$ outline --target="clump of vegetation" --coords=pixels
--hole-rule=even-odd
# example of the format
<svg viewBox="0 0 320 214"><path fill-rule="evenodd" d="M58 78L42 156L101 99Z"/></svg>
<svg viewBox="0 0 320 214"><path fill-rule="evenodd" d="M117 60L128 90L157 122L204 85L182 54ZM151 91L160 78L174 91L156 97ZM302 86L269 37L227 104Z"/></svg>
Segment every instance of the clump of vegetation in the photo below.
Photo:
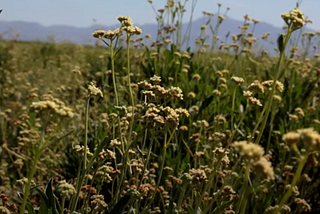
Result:
<svg viewBox="0 0 320 214"><path fill-rule="evenodd" d="M203 12L205 21L196 40L196 49L191 51L189 47L192 15L185 33L182 27L182 18L185 13L186 2L169 0L163 9L155 10L159 28L156 39L147 34L142 37L143 32L128 16L118 16L119 28L107 31L97 30L91 35L100 42L96 47L48 43L27 43L7 41L0 41L0 196L0 213L107 213L222 213L226 214L261 213L287 213L320 212L319 193L320 114L320 66L318 45L320 33L304 33L301 38L308 41L304 47L298 47L291 42L292 32L298 31L310 22L298 8L281 15L286 25L285 31L278 39L277 58L264 51L259 56L253 52L259 40L254 34L254 28L260 22L245 15L239 34L231 36L231 43L219 43L218 30L227 15L219 13L222 5L218 3L218 14ZM269 36L267 32L260 36L262 40L267 40ZM314 56L309 53L312 44L315 50ZM193 9L197 1L191 1ZM214 16L217 23L213 27ZM247 31L252 24L252 32Z"/></svg>

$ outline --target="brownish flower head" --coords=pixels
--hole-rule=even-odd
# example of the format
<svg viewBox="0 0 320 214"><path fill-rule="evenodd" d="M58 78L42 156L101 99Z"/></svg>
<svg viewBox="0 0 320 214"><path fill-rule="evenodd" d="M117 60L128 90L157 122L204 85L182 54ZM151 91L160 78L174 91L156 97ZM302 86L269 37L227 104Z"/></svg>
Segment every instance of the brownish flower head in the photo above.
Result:
<svg viewBox="0 0 320 214"><path fill-rule="evenodd" d="M264 149L260 146L254 143L248 143L245 141L237 141L233 143L233 147L238 151L241 157L247 160L252 163L257 161L261 159L264 153Z"/></svg>
<svg viewBox="0 0 320 214"><path fill-rule="evenodd" d="M303 12L302 12L297 8L292 10L288 13L282 14L281 16L288 26L290 26L293 31L298 29L304 26L305 24L305 18Z"/></svg>
<svg viewBox="0 0 320 214"><path fill-rule="evenodd" d="M273 180L275 179L274 175L274 171L270 161L268 161L265 157L261 157L258 161L253 163L253 166L256 173L259 174L263 175L268 180Z"/></svg>
<svg viewBox="0 0 320 214"><path fill-rule="evenodd" d="M102 38L104 36L105 32L104 30L96 30L92 35L93 37L98 38Z"/></svg>
<svg viewBox="0 0 320 214"><path fill-rule="evenodd" d="M282 138L285 143L290 146L298 142L300 138L300 134L299 134L295 132L289 132L285 134L284 134L283 138Z"/></svg>
<svg viewBox="0 0 320 214"><path fill-rule="evenodd" d="M231 76L231 80L237 85L239 85L244 82L244 79L240 77L237 77L233 76L232 78Z"/></svg>

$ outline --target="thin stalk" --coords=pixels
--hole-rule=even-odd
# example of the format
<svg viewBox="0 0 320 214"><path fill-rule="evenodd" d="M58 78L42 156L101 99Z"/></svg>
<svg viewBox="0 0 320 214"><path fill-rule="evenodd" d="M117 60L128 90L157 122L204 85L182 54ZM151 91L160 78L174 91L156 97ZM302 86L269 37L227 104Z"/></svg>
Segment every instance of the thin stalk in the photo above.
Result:
<svg viewBox="0 0 320 214"><path fill-rule="evenodd" d="M85 110L85 130L84 149L84 156L82 173L80 173L78 174L76 187L77 192L75 197L72 201L71 211L74 211L78 202L81 187L83 184L84 178L87 172L87 154L86 149L87 151L88 131L88 126L89 112L89 108L91 96L89 94L89 97L87 98Z"/></svg>
<svg viewBox="0 0 320 214"><path fill-rule="evenodd" d="M188 185L188 182L184 182L182 189L182 192L180 193L177 207L180 208L182 204L184 196L187 195L185 193L187 189Z"/></svg>
<svg viewBox="0 0 320 214"><path fill-rule="evenodd" d="M275 118L276 112L272 112L270 124L270 128L269 133L267 145L266 152L268 152L270 147L271 137L272 135L271 134L273 130L274 125L273 124Z"/></svg>
<svg viewBox="0 0 320 214"><path fill-rule="evenodd" d="M34 175L36 170L36 166L38 161L40 157L40 151L36 151L36 153L35 158L31 167L31 171L29 175L28 176L28 180L25 187L24 191L24 195L22 201L22 203L20 209L20 214L24 214L25 210L25 207L27 203L29 192L31 185L31 179L32 179Z"/></svg>
<svg viewBox="0 0 320 214"><path fill-rule="evenodd" d="M138 190L141 184L142 184L144 173L149 163L151 153L153 145L153 140L152 138L150 145L148 153L146 163L145 161L144 167L142 171L142 177L137 187Z"/></svg>
<svg viewBox="0 0 320 214"><path fill-rule="evenodd" d="M62 198L61 207L60 214L63 214L64 212L65 201L65 197Z"/></svg>
<svg viewBox="0 0 320 214"><path fill-rule="evenodd" d="M247 163L246 166L245 171L244 182L240 195L240 200L238 205L237 206L236 210L236 214L244 214L246 207L246 202L243 206L243 201L244 201L248 200L246 199L246 195L249 179L250 167L250 163Z"/></svg>
<svg viewBox="0 0 320 214"><path fill-rule="evenodd" d="M130 34L127 34L127 47L126 52L127 62L127 66L128 84L129 90L131 102L132 110L132 118L130 122L130 129L128 141L130 146L131 142L130 144L132 132L134 120L134 107L135 107L133 94L131 86L130 69L130 36L131 38ZM128 148L127 149L128 151Z"/></svg>
<svg viewBox="0 0 320 214"><path fill-rule="evenodd" d="M186 35L187 35L188 39L187 37L187 45L185 46L189 47L190 35L191 35L192 23L194 12L197 2L197 0L193 0L192 3L191 13L190 18L187 29L186 31L187 31L185 35ZM185 36L183 42L182 40L181 46L184 44L186 37L187 36ZM181 22L182 24L182 20L180 20ZM180 48L181 48L181 47L177 46Z"/></svg>
<svg viewBox="0 0 320 214"><path fill-rule="evenodd" d="M160 170L156 185L156 189L158 188L160 184L163 171L164 167L166 151L167 147L171 141L173 136L175 133L175 129L174 129L169 138L168 140L167 137L167 130L165 133L164 145L163 149L162 160L160 168ZM156 191L154 191L154 192L150 199L151 203L155 197L156 193ZM156 140L157 142L157 140L153 135L154 140ZM149 205L150 202L145 206L145 207Z"/></svg>
<svg viewBox="0 0 320 214"><path fill-rule="evenodd" d="M283 206L287 201L292 194L292 190L293 188L296 184L301 175L303 169L306 162L307 162L309 154L305 154L307 155L303 156L295 174L290 187L282 199L281 200L278 209L275 210L274 213L278 213L281 209Z"/></svg>
<svg viewBox="0 0 320 214"><path fill-rule="evenodd" d="M269 96L269 102L267 102L267 106L265 115L264 115L261 128L258 136L256 141L257 145L260 141L266 125L269 114L270 113L273 101L273 95L275 94L276 86L277 81L279 76L282 59L284 55L285 49L286 46L289 40L291 33L292 33L291 26L289 26L288 31L286 35L284 44L282 48L282 50L280 50L280 55L279 59L277 63L277 68L276 75L273 81L272 91L271 92Z"/></svg>
<svg viewBox="0 0 320 214"><path fill-rule="evenodd" d="M116 106L119 106L119 101L118 97L117 88L115 76L115 65L114 60L115 56L113 46L113 40L111 40L110 43L109 48L110 46L111 62L111 67L112 77L114 90L116 103Z"/></svg>
<svg viewBox="0 0 320 214"><path fill-rule="evenodd" d="M232 100L232 104L231 119L231 131L233 131L234 127L234 118L235 104L235 100L236 92L237 88L235 88L233 93Z"/></svg>
<svg viewBox="0 0 320 214"><path fill-rule="evenodd" d="M88 127L89 111L89 106L91 97L89 94L89 98L88 96L85 109L85 131L84 148L84 155L83 168L83 172L85 172L87 167L87 149L88 133Z"/></svg>

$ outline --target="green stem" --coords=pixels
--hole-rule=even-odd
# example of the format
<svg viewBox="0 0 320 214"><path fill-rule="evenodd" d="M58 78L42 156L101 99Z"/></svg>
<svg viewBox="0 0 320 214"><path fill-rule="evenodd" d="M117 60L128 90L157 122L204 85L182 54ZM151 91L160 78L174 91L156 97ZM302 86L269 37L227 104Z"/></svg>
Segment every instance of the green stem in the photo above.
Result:
<svg viewBox="0 0 320 214"><path fill-rule="evenodd" d="M246 205L246 201L243 206L243 201L245 201L247 200L246 197L247 190L249 178L250 168L250 163L248 163L246 164L244 180L244 184L241 191L240 196L240 200L238 205L237 206L236 210L236 214L243 214L245 213Z"/></svg>
<svg viewBox="0 0 320 214"><path fill-rule="evenodd" d="M22 203L20 209L20 214L24 214L25 210L25 207L27 203L29 192L31 185L31 179L32 179L34 175L36 170L36 166L38 161L40 157L40 151L36 151L35 158L31 167L31 171L27 178L28 180L24 190L24 195L22 201Z"/></svg>
<svg viewBox="0 0 320 214"><path fill-rule="evenodd" d="M115 62L114 64L115 58L114 60L115 56L113 46L113 40L110 41L110 45L111 61L111 67L112 77L114 90L116 103L116 106L119 106L119 102L117 90L115 75Z"/></svg>
<svg viewBox="0 0 320 214"><path fill-rule="evenodd" d="M275 94L276 86L277 81L279 76L282 59L284 55L285 49L286 46L289 40L292 31L290 25L288 28L288 31L286 35L284 44L283 45L282 50L280 50L280 55L279 59L277 63L277 68L276 75L273 81L272 92L271 90L267 104L266 112L263 118L262 125L258 136L256 141L257 145L260 141L264 131L267 121L269 114L270 113L273 101L273 95Z"/></svg>
<svg viewBox="0 0 320 214"><path fill-rule="evenodd" d="M91 97L89 94L89 98L88 96L85 109L85 132L84 149L84 155L83 168L83 172L85 172L87 167L87 149L88 133L88 127L89 111L89 106Z"/></svg>
<svg viewBox="0 0 320 214"><path fill-rule="evenodd" d="M234 127L234 118L235 104L235 100L236 92L237 88L235 88L233 94L232 100L232 104L231 119L231 131L233 131Z"/></svg>
<svg viewBox="0 0 320 214"><path fill-rule="evenodd" d="M283 206L287 201L292 194L292 190L294 186L295 187L297 182L300 177L305 164L307 162L309 154L305 154L307 155L303 156L299 165L292 181L290 187L284 196L281 200L278 209L273 213L278 213L281 209Z"/></svg>
<svg viewBox="0 0 320 214"><path fill-rule="evenodd" d="M78 203L79 196L81 187L83 184L84 178L87 172L87 154L86 149L87 151L88 132L88 128L89 112L89 108L91 96L89 95L86 102L85 113L85 131L84 148L84 152L83 169L81 174L81 172L78 174L76 188L77 192L75 198L72 199L72 202L71 211L75 211L77 203Z"/></svg>
<svg viewBox="0 0 320 214"><path fill-rule="evenodd" d="M128 84L129 90L131 102L132 110L132 117L130 123L130 129L128 141L129 145L127 146L129 147L131 143L131 137L133 128L134 118L134 109L135 107L133 94L131 86L130 69L130 36L131 38L130 34L127 34L127 47L126 52L127 62L127 66Z"/></svg>
<svg viewBox="0 0 320 214"><path fill-rule="evenodd" d="M270 124L270 128L269 133L267 145L266 152L268 152L270 147L271 139L272 134L274 125L273 124L275 118L276 112L272 112Z"/></svg>
<svg viewBox="0 0 320 214"><path fill-rule="evenodd" d="M60 214L63 214L64 212L65 201L65 197L62 198L61 207Z"/></svg>

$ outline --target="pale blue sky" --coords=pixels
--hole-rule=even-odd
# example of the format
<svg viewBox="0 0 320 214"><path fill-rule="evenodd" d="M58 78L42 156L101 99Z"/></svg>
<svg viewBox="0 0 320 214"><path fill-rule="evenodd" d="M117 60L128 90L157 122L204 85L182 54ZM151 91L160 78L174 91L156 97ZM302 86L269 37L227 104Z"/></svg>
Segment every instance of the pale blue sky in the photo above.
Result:
<svg viewBox="0 0 320 214"><path fill-rule="evenodd" d="M105 25L109 25L117 23L116 17L122 15L126 15L131 17L135 24L155 23L156 22L154 13L149 3L145 0L1 0L0 7L3 11L0 16L0 20L12 21L15 20L20 20L32 22L37 22L43 25L47 26L59 24L71 25L79 27L86 27L93 24L92 18L98 19L97 22ZM228 16L232 18L243 20L243 15L247 14L251 17L280 27L283 26L283 22L279 14L284 13L294 8L296 4L296 0L222 0L218 1L214 0L198 0L195 12L195 18L202 17L202 10L217 13L217 2L222 3L222 13L227 7L231 7ZM315 30L320 30L320 17L319 19L320 0L304 0L299 8L314 22L309 27ZM156 9L162 8L165 4L167 0L153 0ZM193 1L189 0L188 5Z"/></svg>

